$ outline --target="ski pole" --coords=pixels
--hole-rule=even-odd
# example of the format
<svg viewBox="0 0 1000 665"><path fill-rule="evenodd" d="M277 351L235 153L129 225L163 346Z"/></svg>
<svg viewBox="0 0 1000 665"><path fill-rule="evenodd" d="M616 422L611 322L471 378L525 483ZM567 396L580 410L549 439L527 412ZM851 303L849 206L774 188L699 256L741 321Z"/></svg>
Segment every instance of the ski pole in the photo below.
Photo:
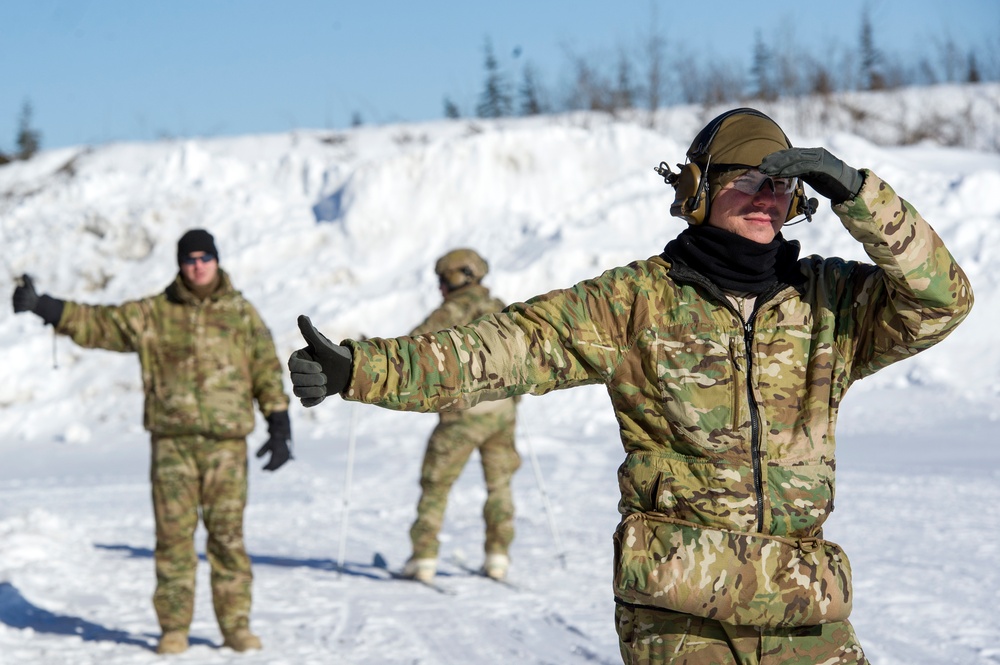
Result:
<svg viewBox="0 0 1000 665"><path fill-rule="evenodd" d="M566 569L566 557L556 525L540 466L538 459L531 442L531 438L525 436L522 429L518 435L526 444L534 473L534 476L542 498L544 512L545 512L550 531L556 546L557 556L563 569Z"/></svg>
<svg viewBox="0 0 1000 665"><path fill-rule="evenodd" d="M342 575L344 568L347 531L352 483L353 468L354 464L358 406L354 402L350 406L351 412L349 421L348 438L348 453L343 502L342 517L338 555L338 578Z"/></svg>

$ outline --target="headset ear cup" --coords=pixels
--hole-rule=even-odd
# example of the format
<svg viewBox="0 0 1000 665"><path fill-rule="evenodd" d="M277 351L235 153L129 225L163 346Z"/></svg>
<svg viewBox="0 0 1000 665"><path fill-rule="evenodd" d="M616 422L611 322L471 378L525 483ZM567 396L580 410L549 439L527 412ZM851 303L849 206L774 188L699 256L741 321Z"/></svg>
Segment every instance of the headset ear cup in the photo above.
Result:
<svg viewBox="0 0 1000 665"><path fill-rule="evenodd" d="M690 162L681 166L675 186L675 199L670 209L671 215L683 218L691 224L696 225L701 223L705 220L707 208L706 193L707 187L704 187L701 169L696 163Z"/></svg>
<svg viewBox="0 0 1000 665"><path fill-rule="evenodd" d="M790 203L785 222L789 222L796 217L806 214L808 202L804 190L803 184L801 180L797 180Z"/></svg>

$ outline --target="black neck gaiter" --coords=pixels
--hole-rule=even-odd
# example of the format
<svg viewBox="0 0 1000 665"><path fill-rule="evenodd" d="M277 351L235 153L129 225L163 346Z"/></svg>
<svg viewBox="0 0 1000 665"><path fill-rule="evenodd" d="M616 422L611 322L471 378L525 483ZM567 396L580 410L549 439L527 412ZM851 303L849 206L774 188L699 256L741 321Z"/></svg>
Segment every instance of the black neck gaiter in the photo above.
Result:
<svg viewBox="0 0 1000 665"><path fill-rule="evenodd" d="M799 243L786 241L779 233L772 242L764 244L753 241L726 230L703 224L689 227L666 245L663 253L666 258L677 259L703 275L723 290L731 292L761 294L779 281L794 283L799 250Z"/></svg>

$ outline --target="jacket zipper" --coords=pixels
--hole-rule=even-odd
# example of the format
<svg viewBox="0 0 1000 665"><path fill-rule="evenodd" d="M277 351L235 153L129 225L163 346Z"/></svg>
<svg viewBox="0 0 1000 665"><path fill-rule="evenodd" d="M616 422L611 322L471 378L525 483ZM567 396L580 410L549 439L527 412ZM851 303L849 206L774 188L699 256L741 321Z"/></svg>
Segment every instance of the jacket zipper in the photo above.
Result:
<svg viewBox="0 0 1000 665"><path fill-rule="evenodd" d="M788 285L779 283L771 289L756 296L754 307L749 319L744 320L742 312L732 305L720 288L696 271L682 264L673 268L669 273L675 280L692 282L703 286L711 293L726 307L736 314L743 326L746 363L746 389L751 422L751 464L757 512L757 533L764 533L764 499L761 456L761 427L758 412L758 404L754 396L752 384L752 371L753 367L752 352L755 318L763 303L767 303Z"/></svg>
<svg viewBox="0 0 1000 665"><path fill-rule="evenodd" d="M764 533L764 504L761 459L761 441L760 424L756 400L752 384L752 371L753 367L752 350L754 332L753 326L757 310L756 306L748 321L744 322L744 334L746 369L746 387L751 426L751 463L757 511L757 533Z"/></svg>

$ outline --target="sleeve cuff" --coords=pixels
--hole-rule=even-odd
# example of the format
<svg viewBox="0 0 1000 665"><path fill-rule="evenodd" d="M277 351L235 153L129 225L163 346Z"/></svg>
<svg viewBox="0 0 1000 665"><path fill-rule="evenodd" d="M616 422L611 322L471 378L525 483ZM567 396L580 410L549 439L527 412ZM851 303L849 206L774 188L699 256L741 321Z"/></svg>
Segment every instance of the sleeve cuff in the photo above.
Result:
<svg viewBox="0 0 1000 665"><path fill-rule="evenodd" d="M65 301L54 298L46 294L40 296L34 312L43 319L45 323L55 326L60 322L64 309Z"/></svg>

